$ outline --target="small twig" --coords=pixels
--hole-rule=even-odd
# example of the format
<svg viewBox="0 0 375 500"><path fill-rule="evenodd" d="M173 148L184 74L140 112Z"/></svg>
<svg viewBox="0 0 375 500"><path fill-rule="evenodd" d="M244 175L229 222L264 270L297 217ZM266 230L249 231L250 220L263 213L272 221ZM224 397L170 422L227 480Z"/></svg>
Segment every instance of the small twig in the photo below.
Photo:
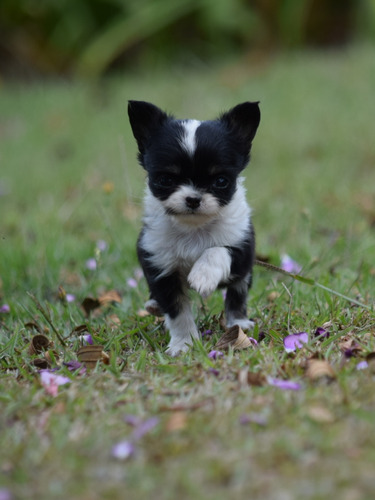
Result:
<svg viewBox="0 0 375 500"><path fill-rule="evenodd" d="M56 335L61 344L65 347L67 345L62 337L54 325L49 315L49 314L43 307L38 300L32 293L28 292L27 293L31 299L32 299L36 306L52 329Z"/></svg>
<svg viewBox="0 0 375 500"><path fill-rule="evenodd" d="M279 267L256 259L254 262L256 266L257 265L265 268L269 270L277 272L283 274L292 278L295 280L302 282L311 286L315 286L324 290L345 300L363 308L372 311L373 308L354 299L344 295L332 289L327 287L312 279L304 277L298 274L291 273Z"/></svg>

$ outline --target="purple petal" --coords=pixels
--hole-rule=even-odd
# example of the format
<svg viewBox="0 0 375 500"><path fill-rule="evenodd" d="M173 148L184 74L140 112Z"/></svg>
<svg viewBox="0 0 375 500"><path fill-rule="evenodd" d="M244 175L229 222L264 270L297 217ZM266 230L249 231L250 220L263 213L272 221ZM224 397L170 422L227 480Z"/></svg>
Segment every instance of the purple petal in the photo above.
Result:
<svg viewBox="0 0 375 500"><path fill-rule="evenodd" d="M95 258L91 258L86 261L86 268L90 270L96 270L97 268L97 262Z"/></svg>
<svg viewBox="0 0 375 500"><path fill-rule="evenodd" d="M85 334L87 335L82 335L82 339L85 343L89 345L93 345L94 343L93 339L91 334Z"/></svg>
<svg viewBox="0 0 375 500"><path fill-rule="evenodd" d="M4 488L0 488L0 500L12 500L14 498L12 494L9 489Z"/></svg>
<svg viewBox="0 0 375 500"><path fill-rule="evenodd" d="M329 331L322 327L318 327L315 332L314 335L315 337L319 337L321 339L328 338L330 334Z"/></svg>
<svg viewBox="0 0 375 500"><path fill-rule="evenodd" d="M360 362L356 365L356 369L359 370L363 370L368 368L368 362L364 360Z"/></svg>
<svg viewBox="0 0 375 500"><path fill-rule="evenodd" d="M99 251L104 252L106 249L107 251L108 246L107 242L104 240L101 239L96 242L96 247Z"/></svg>
<svg viewBox="0 0 375 500"><path fill-rule="evenodd" d="M74 302L76 300L76 296L72 294L68 293L67 293L65 298L68 303Z"/></svg>
<svg viewBox="0 0 375 500"><path fill-rule="evenodd" d="M284 270L291 273L300 273L302 269L302 267L288 255L284 253L281 257L281 265L280 267Z"/></svg>
<svg viewBox="0 0 375 500"><path fill-rule="evenodd" d="M248 336L248 338L253 345L258 345L258 342L255 338Z"/></svg>
<svg viewBox="0 0 375 500"><path fill-rule="evenodd" d="M201 333L202 337L208 336L213 334L212 330L208 330L210 329L206 330Z"/></svg>
<svg viewBox="0 0 375 500"><path fill-rule="evenodd" d="M65 362L62 364L67 367L69 371L76 372L74 371L80 370L79 373L81 375L85 373L86 372L86 368L83 364L78 361L72 360L73 361Z"/></svg>
<svg viewBox="0 0 375 500"><path fill-rule="evenodd" d="M208 372L213 374L213 375L217 377L217 375L218 377L220 373L219 370L215 369L211 367L211 368L208 369Z"/></svg>
<svg viewBox="0 0 375 500"><path fill-rule="evenodd" d="M280 389L285 390L300 390L301 388L301 384L288 380L282 380L274 378L269 378L268 381L269 385L280 388Z"/></svg>
<svg viewBox="0 0 375 500"><path fill-rule="evenodd" d="M208 357L215 360L219 358L224 356L224 353L220 351L214 350L213 350L209 352Z"/></svg>
<svg viewBox="0 0 375 500"><path fill-rule="evenodd" d="M129 278L127 281L128 286L131 288L137 288L138 284L138 282L133 278Z"/></svg>
<svg viewBox="0 0 375 500"><path fill-rule="evenodd" d="M259 413L252 413L250 414L244 414L240 416L239 421L240 425L245 425L249 423L255 423L261 426L266 426L268 422L266 417Z"/></svg>
<svg viewBox="0 0 375 500"><path fill-rule="evenodd" d="M129 458L135 454L135 446L131 442L127 440L124 440L119 442L112 447L111 454L114 458L121 460L124 460Z"/></svg>
<svg viewBox="0 0 375 500"><path fill-rule="evenodd" d="M4 305L0 306L0 313L9 313L10 311L10 306L7 304L2 304Z"/></svg>
<svg viewBox="0 0 375 500"><path fill-rule="evenodd" d="M43 385L49 385L54 384L58 386L63 385L64 385L71 382L71 380L67 377L61 375L57 375L48 370L41 370L40 373L41 381Z"/></svg>
<svg viewBox="0 0 375 500"><path fill-rule="evenodd" d="M289 335L284 338L283 341L286 352L293 352L297 349L303 348L303 344L308 342L308 333L304 332L300 332L300 333Z"/></svg>
<svg viewBox="0 0 375 500"><path fill-rule="evenodd" d="M134 440L138 440L142 438L143 436L149 432L158 424L159 420L157 417L152 417L136 426L136 427L133 433L133 438Z"/></svg>

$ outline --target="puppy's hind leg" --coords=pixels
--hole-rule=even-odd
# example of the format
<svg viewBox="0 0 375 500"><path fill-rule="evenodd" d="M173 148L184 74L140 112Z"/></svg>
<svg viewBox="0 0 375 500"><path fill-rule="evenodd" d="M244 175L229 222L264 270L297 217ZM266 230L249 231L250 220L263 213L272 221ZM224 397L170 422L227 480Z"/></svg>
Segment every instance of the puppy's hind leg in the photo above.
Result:
<svg viewBox="0 0 375 500"><path fill-rule="evenodd" d="M225 304L226 325L228 328L235 325L239 326L244 330L252 329L254 326L254 322L247 317L247 302L248 292L251 282L251 278L248 277L244 279L231 284L228 286L226 295Z"/></svg>

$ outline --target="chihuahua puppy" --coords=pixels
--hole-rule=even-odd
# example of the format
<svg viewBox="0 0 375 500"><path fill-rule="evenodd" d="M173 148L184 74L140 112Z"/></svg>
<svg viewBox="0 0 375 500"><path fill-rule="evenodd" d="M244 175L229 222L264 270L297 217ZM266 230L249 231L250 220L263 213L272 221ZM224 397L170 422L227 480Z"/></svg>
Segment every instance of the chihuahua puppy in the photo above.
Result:
<svg viewBox="0 0 375 500"><path fill-rule="evenodd" d="M146 309L151 313L158 315L164 314L170 337L167 353L173 356L186 351L199 336L192 312L188 292L189 288L197 291L201 296L206 297L219 287L226 287L225 310L227 327L238 325L244 329L252 328L253 322L247 317L247 295L252 282L252 270L255 251L255 238L250 209L247 203L243 181L240 174L249 162L252 143L260 121L260 110L257 102L246 102L236 106L213 121L179 120L167 114L153 104L141 101L129 101L128 111L131 127L139 149L138 158L141 165L147 172L148 180L145 197L143 226L137 244L138 257L150 289L150 299L146 304Z"/></svg>

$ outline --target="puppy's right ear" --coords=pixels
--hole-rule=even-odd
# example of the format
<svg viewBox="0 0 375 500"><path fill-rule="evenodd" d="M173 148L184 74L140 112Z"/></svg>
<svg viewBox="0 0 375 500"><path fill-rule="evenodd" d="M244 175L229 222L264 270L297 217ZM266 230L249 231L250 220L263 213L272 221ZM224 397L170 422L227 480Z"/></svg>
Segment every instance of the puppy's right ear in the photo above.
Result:
<svg viewBox="0 0 375 500"><path fill-rule="evenodd" d="M168 119L168 115L156 106L147 102L130 100L128 103L128 113L130 122L134 136L138 144L139 151L142 155L148 143L154 132L161 126L164 121Z"/></svg>

